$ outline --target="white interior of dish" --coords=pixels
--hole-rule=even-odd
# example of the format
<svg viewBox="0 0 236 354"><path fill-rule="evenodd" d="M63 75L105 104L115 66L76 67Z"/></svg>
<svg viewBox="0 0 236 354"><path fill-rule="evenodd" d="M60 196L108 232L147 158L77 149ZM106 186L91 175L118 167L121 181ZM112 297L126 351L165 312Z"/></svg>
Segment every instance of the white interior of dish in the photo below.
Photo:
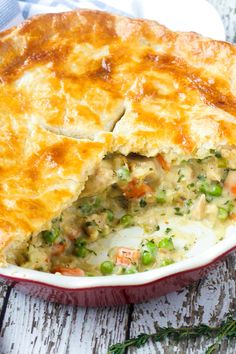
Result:
<svg viewBox="0 0 236 354"><path fill-rule="evenodd" d="M176 234L173 238L175 249L182 250L188 243L188 239L196 238L196 242L185 254L186 259L197 256L214 245L217 241L217 237L214 232L214 230L198 221L190 221L177 217L173 218L170 218L168 222L168 227L173 228ZM156 231L151 234L145 234L144 230L140 227L132 227L120 230L117 232L112 234L105 238L101 238L89 246L91 249L95 251L96 255L91 253L89 260L88 258L89 263L96 265L101 265L99 264L107 259L107 250L111 249L114 247L126 247L135 249L139 248L141 242L146 238L155 238L159 234L163 235L167 225L164 221L159 223L160 230ZM225 236L232 230L227 227ZM234 228L236 232L236 226Z"/></svg>
<svg viewBox="0 0 236 354"><path fill-rule="evenodd" d="M216 244L214 232L209 228L202 226L200 222L191 222L191 225L175 225L175 227L184 228L185 232L193 232L198 235L196 244L188 251L186 259L168 266L152 270L145 272L128 275L97 276L95 277L74 277L51 274L11 265L5 268L0 268L0 274L11 277L45 283L54 286L72 289L78 289L98 287L117 286L128 286L144 284L157 280L170 275L200 267L206 265L236 246L236 225L229 226L226 230L224 239ZM112 238L105 239L96 247L101 247L99 254L96 261L99 262L105 257L105 251L108 245L120 245L126 239L127 246L135 247L143 237L143 231L137 226L117 232ZM181 246L181 238L174 240L176 247Z"/></svg>

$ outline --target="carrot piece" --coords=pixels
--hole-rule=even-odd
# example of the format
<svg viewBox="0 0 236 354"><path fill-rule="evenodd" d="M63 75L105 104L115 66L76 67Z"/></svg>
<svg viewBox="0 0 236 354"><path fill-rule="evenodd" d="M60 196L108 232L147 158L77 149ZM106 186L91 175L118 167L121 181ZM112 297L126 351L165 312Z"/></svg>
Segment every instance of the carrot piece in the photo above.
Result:
<svg viewBox="0 0 236 354"><path fill-rule="evenodd" d="M78 235L76 234L75 236L72 232L71 234L68 234L67 236L70 241L75 241L77 239Z"/></svg>
<svg viewBox="0 0 236 354"><path fill-rule="evenodd" d="M236 213L232 213L229 215L229 219L232 220L236 221Z"/></svg>
<svg viewBox="0 0 236 354"><path fill-rule="evenodd" d="M235 195L236 195L236 185L235 185L230 188L232 189L230 189L232 194Z"/></svg>
<svg viewBox="0 0 236 354"><path fill-rule="evenodd" d="M150 193L152 192L152 188L148 185L144 183L140 184L137 183L139 182L135 179L134 179L130 182L129 182L127 186L124 190L124 195L129 198L138 198L148 193Z"/></svg>
<svg viewBox="0 0 236 354"><path fill-rule="evenodd" d="M230 192L231 194L235 196L236 194L236 171L229 171L229 172L224 182L224 188Z"/></svg>
<svg viewBox="0 0 236 354"><path fill-rule="evenodd" d="M116 257L116 264L119 265L129 265L133 263L137 263L140 257L140 251L138 250L126 248L121 247L120 249L119 247Z"/></svg>
<svg viewBox="0 0 236 354"><path fill-rule="evenodd" d="M161 166L163 170L168 171L170 170L170 167L166 160L164 158L162 154L157 154L156 158L159 163Z"/></svg>
<svg viewBox="0 0 236 354"><path fill-rule="evenodd" d="M79 268L73 268L59 267L61 266L54 268L54 273L59 272L63 275L66 276L84 276L85 274L83 270Z"/></svg>
<svg viewBox="0 0 236 354"><path fill-rule="evenodd" d="M63 244L61 243L53 245L52 250L52 254L53 256L57 256L61 254L65 251L66 246L64 242Z"/></svg>

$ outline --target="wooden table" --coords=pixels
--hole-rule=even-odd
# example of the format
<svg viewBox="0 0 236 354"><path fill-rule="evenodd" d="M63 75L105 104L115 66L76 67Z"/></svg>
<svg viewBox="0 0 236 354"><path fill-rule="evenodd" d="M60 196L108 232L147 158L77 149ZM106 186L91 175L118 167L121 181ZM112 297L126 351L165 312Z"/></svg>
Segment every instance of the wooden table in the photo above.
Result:
<svg viewBox="0 0 236 354"><path fill-rule="evenodd" d="M102 308L94 309L73 307L50 303L24 295L1 283L0 288L0 354L106 354L109 344L115 343L137 335L141 332L153 332L159 326L169 326L196 325L201 322L216 325L228 311L236 310L236 252L226 258L217 269L211 272L208 277L182 290L157 299L152 300L142 304L109 308ZM187 353L204 353L204 349L211 344L211 340L200 339L195 341L186 341L178 345L171 341L154 344L150 343L144 347L137 350L130 350L128 354L135 353L142 354L163 353L167 354L174 353L182 354ZM228 40L236 42L236 0L211 0L222 16L225 26ZM230 342L224 341L221 346L219 353L236 353L236 340Z"/></svg>

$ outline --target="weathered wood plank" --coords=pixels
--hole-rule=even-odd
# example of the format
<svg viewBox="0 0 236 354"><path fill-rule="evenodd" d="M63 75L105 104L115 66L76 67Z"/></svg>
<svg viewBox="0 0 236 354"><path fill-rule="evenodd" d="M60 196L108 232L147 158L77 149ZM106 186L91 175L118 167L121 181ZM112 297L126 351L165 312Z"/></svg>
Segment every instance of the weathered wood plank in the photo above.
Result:
<svg viewBox="0 0 236 354"><path fill-rule="evenodd" d="M231 42L236 42L236 1L234 0L208 0L208 2L212 4L217 10L221 16L222 19L225 27L226 32L227 40Z"/></svg>
<svg viewBox="0 0 236 354"><path fill-rule="evenodd" d="M73 353L77 353L78 347L78 334L80 334L79 339L79 346L80 350L78 352L82 354L83 353L103 354L107 352L108 346L115 341L123 341L125 338L127 326L128 318L128 306L123 306L115 308L97 309L87 309L83 325L77 320L74 327L72 328L71 337L68 342L67 349L66 353L69 354ZM93 322L93 328L90 326Z"/></svg>
<svg viewBox="0 0 236 354"><path fill-rule="evenodd" d="M59 354L70 354L75 353L84 354L91 353L102 354L106 353L107 347L116 340L121 341L125 339L126 328L128 317L128 306L124 306L113 308L99 309L86 309L50 303L21 294L17 292L13 289L10 296L2 328L0 340L0 354L26 354L27 347L27 354Z"/></svg>
<svg viewBox="0 0 236 354"><path fill-rule="evenodd" d="M5 281L0 280L0 313L1 315L1 311L3 304L3 303L7 290L8 286L3 282Z"/></svg>
<svg viewBox="0 0 236 354"><path fill-rule="evenodd" d="M11 288L6 285L3 280L0 280L0 333L3 323L6 310L6 308L8 300L10 294Z"/></svg>
<svg viewBox="0 0 236 354"><path fill-rule="evenodd" d="M235 284L236 272L236 252L228 257L218 268L213 271L204 279L177 293L172 293L160 298L139 305L135 305L132 318L130 333L130 337L134 336L142 332L150 333L156 331L159 326L172 326L197 325L204 322L210 325L216 325L224 318L225 314L236 309L236 288ZM193 341L186 341L177 345L172 341L167 341L163 343L154 343L137 350L131 349L129 353L145 354L150 353L177 353L181 354L186 353L192 353L196 354L204 353L204 349L211 344L211 340L207 340L204 338ZM223 354L235 353L236 344L236 340L229 341L224 341L219 352Z"/></svg>

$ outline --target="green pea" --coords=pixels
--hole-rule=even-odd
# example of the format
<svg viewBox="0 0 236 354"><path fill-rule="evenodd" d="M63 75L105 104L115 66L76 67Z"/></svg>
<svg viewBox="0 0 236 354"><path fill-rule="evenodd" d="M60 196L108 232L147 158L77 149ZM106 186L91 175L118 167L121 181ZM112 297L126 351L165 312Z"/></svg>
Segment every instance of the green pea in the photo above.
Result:
<svg viewBox="0 0 236 354"><path fill-rule="evenodd" d="M107 215L107 219L110 223L111 222L114 220L114 214L112 210L108 209L106 211Z"/></svg>
<svg viewBox="0 0 236 354"><path fill-rule="evenodd" d="M100 207L101 203L101 199L97 197L96 196L94 203L92 205L93 209L98 209L96 208Z"/></svg>
<svg viewBox="0 0 236 354"><path fill-rule="evenodd" d="M89 215L93 213L100 207L101 203L101 199L96 197L96 198L91 201L91 198L88 202L88 199L84 200L82 205L79 207L80 209L81 214L85 216Z"/></svg>
<svg viewBox="0 0 236 354"><path fill-rule="evenodd" d="M215 182L214 182L210 184L206 182L204 183L202 183L199 190L200 190L200 192L204 193L204 194L212 196L217 197L221 196L223 188L222 187L219 183Z"/></svg>
<svg viewBox="0 0 236 354"><path fill-rule="evenodd" d="M45 242L49 244L53 244L56 240L60 234L60 230L61 229L55 228L51 230L48 230L42 231L42 237Z"/></svg>
<svg viewBox="0 0 236 354"><path fill-rule="evenodd" d="M152 253L155 254L157 250L157 247L155 243L153 242L155 241L148 241L145 246L146 246L147 250Z"/></svg>
<svg viewBox="0 0 236 354"><path fill-rule="evenodd" d="M223 189L221 185L216 183L215 183L213 185L212 183L209 193L211 196L221 196Z"/></svg>
<svg viewBox="0 0 236 354"><path fill-rule="evenodd" d="M226 220L228 218L229 214L228 210L224 209L226 208L218 207L218 218L223 221L224 220Z"/></svg>
<svg viewBox="0 0 236 354"><path fill-rule="evenodd" d="M77 257L84 258L87 256L88 252L88 251L85 247L81 246L82 247L75 247L74 252L74 253Z"/></svg>
<svg viewBox="0 0 236 354"><path fill-rule="evenodd" d="M131 226L133 223L133 217L131 215L127 214L126 214L122 216L120 220L120 223L126 227Z"/></svg>
<svg viewBox="0 0 236 354"><path fill-rule="evenodd" d="M103 275L108 275L112 273L114 268L114 263L110 261L103 261L105 262L101 263L100 268L100 270Z"/></svg>
<svg viewBox="0 0 236 354"><path fill-rule="evenodd" d="M234 208L234 203L230 200L228 200L225 204L224 202L225 207L230 215L230 213L231 213Z"/></svg>
<svg viewBox="0 0 236 354"><path fill-rule="evenodd" d="M127 267L124 271L124 274L132 274L137 273L137 268L136 267L132 265L132 266Z"/></svg>
<svg viewBox="0 0 236 354"><path fill-rule="evenodd" d="M175 262L171 259L165 259L161 262L160 266L162 267L167 266L174 263Z"/></svg>
<svg viewBox="0 0 236 354"><path fill-rule="evenodd" d="M128 168L126 166L122 166L124 167L119 168L116 172L119 179L122 180L126 181L129 180L130 176L130 172Z"/></svg>
<svg viewBox="0 0 236 354"><path fill-rule="evenodd" d="M175 249L174 246L172 239L173 238L163 238L163 239L159 241L158 246L158 248L162 248L166 249L170 251L173 251Z"/></svg>
<svg viewBox="0 0 236 354"><path fill-rule="evenodd" d="M190 199L186 201L186 206L189 207L192 205L193 205L193 201Z"/></svg>
<svg viewBox="0 0 236 354"><path fill-rule="evenodd" d="M74 253L77 257L84 258L86 257L88 253L88 249L86 247L86 241L80 238L79 238L75 241L74 246L75 244Z"/></svg>
<svg viewBox="0 0 236 354"><path fill-rule="evenodd" d="M81 214L86 216L87 215L91 214L92 213L92 209L93 209L91 204L85 203L83 204L82 204L80 208Z"/></svg>
<svg viewBox="0 0 236 354"><path fill-rule="evenodd" d="M152 265L150 264L154 263L155 259L155 257L152 252L148 251L145 250L145 252L144 250L141 256L141 260L143 265Z"/></svg>
<svg viewBox="0 0 236 354"><path fill-rule="evenodd" d="M76 239L74 245L75 243L75 247L82 247L86 245L86 241L80 238L78 238Z"/></svg>
<svg viewBox="0 0 236 354"><path fill-rule="evenodd" d="M199 190L201 193L207 194L208 193L209 185L205 182L201 184Z"/></svg>
<svg viewBox="0 0 236 354"><path fill-rule="evenodd" d="M160 204L162 204L166 202L166 192L165 190L161 190L157 192L156 197L156 202Z"/></svg>

